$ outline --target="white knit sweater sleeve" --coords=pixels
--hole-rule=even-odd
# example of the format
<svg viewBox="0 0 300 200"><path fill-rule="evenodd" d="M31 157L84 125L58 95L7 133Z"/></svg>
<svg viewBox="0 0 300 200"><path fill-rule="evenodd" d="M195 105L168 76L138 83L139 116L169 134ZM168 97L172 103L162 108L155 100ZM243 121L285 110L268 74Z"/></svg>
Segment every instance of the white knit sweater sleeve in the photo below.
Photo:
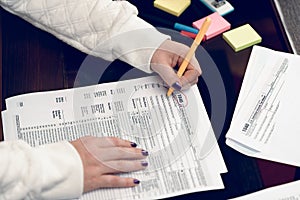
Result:
<svg viewBox="0 0 300 200"><path fill-rule="evenodd" d="M164 41L170 37L157 31L154 27L137 16L138 11L133 5L126 1L98 0L5 0L0 0L2 7L8 11L17 15L38 27L46 31L51 33L60 39L83 52L109 60L120 59L146 72L151 72L150 67L150 61L155 49Z"/></svg>
<svg viewBox="0 0 300 200"><path fill-rule="evenodd" d="M68 142L61 142L42 146L34 148L29 146L28 144L20 140L15 141L6 141L0 143L1 164L0 167L0 199L10 200L15 199L68 199L77 198L83 193L83 169L80 157L74 147Z"/></svg>

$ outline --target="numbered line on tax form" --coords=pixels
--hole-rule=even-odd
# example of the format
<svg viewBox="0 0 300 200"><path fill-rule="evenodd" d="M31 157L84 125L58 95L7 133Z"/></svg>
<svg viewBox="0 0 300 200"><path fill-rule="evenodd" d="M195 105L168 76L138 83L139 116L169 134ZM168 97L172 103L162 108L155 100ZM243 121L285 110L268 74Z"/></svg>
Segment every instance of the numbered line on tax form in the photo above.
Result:
<svg viewBox="0 0 300 200"><path fill-rule="evenodd" d="M258 96L253 108L251 112L249 112L250 115L246 119L241 128L241 133L247 137L251 138L251 147L256 150L260 150L269 142L272 135L274 131L276 124L276 114L280 105L281 96L280 94L285 83L286 73L288 66L288 58L280 58L276 63L273 71L265 81L259 96Z"/></svg>

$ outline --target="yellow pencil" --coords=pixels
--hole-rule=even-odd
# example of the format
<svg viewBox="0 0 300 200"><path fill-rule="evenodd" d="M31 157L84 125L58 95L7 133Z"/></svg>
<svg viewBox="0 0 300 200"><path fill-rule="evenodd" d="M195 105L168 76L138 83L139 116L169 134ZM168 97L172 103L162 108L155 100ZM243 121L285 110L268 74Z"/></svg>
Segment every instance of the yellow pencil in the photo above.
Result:
<svg viewBox="0 0 300 200"><path fill-rule="evenodd" d="M197 48L200 44L211 23L211 19L208 17L206 17L206 18L194 40L185 58L180 66L178 72L177 70L177 74L180 78L182 76L186 69ZM167 93L167 96L169 96L173 93L174 89L171 87L170 87Z"/></svg>

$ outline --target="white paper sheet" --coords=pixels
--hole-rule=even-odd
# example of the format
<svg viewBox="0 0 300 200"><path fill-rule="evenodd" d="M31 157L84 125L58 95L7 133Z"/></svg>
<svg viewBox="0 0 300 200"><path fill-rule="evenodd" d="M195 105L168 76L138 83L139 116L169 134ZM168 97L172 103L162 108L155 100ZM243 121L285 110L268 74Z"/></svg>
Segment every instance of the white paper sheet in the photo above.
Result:
<svg viewBox="0 0 300 200"><path fill-rule="evenodd" d="M226 143L233 148L247 155L283 163L300 166L300 153L297 142L300 138L299 130L300 128L300 121L298 117L300 110L299 78L300 70L299 66L300 62L300 56L276 51L254 45L250 58L245 76L230 128L226 136ZM249 130L252 126L251 134L244 130L247 123Z"/></svg>
<svg viewBox="0 0 300 200"><path fill-rule="evenodd" d="M299 191L300 185L300 181L296 181L294 182L288 183L281 185L269 188L259 191L243 196L231 199L232 200L296 200L300 199L300 189Z"/></svg>
<svg viewBox="0 0 300 200"><path fill-rule="evenodd" d="M141 172L135 172L131 174L124 174L124 176L133 176L141 180L141 184L136 188L116 189L105 189L86 194L81 199L146 199L161 198L193 192L224 188L220 174L226 172L227 170L217 143L202 155L201 147L205 137L214 137L208 117L198 90L196 86L184 92L175 92L172 97L166 97L167 89L163 87L162 80L157 77L148 77L139 79L84 87L80 88L20 95L6 100L7 111L2 113L6 139L23 139L33 146L39 145L60 140L73 140L84 135L107 136L115 136L137 142L139 146L150 151L148 170Z"/></svg>

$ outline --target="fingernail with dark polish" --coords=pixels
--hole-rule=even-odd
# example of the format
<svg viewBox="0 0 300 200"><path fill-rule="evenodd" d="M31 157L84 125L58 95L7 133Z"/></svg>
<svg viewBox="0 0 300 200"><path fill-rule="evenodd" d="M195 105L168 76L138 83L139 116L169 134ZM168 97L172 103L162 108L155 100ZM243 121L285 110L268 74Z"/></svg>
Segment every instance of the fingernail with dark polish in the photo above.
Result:
<svg viewBox="0 0 300 200"><path fill-rule="evenodd" d="M137 179L135 179L133 180L134 184L139 184L141 182Z"/></svg>
<svg viewBox="0 0 300 200"><path fill-rule="evenodd" d="M131 142L131 146L133 147L137 147L137 144L133 142Z"/></svg>
<svg viewBox="0 0 300 200"><path fill-rule="evenodd" d="M147 156L149 155L148 151L144 150L142 150L142 155Z"/></svg>
<svg viewBox="0 0 300 200"><path fill-rule="evenodd" d="M141 161L141 165L145 167L148 166L148 162L146 161Z"/></svg>
<svg viewBox="0 0 300 200"><path fill-rule="evenodd" d="M176 83L172 84L172 88L175 90L181 90L182 87L181 86L179 82L174 82Z"/></svg>

